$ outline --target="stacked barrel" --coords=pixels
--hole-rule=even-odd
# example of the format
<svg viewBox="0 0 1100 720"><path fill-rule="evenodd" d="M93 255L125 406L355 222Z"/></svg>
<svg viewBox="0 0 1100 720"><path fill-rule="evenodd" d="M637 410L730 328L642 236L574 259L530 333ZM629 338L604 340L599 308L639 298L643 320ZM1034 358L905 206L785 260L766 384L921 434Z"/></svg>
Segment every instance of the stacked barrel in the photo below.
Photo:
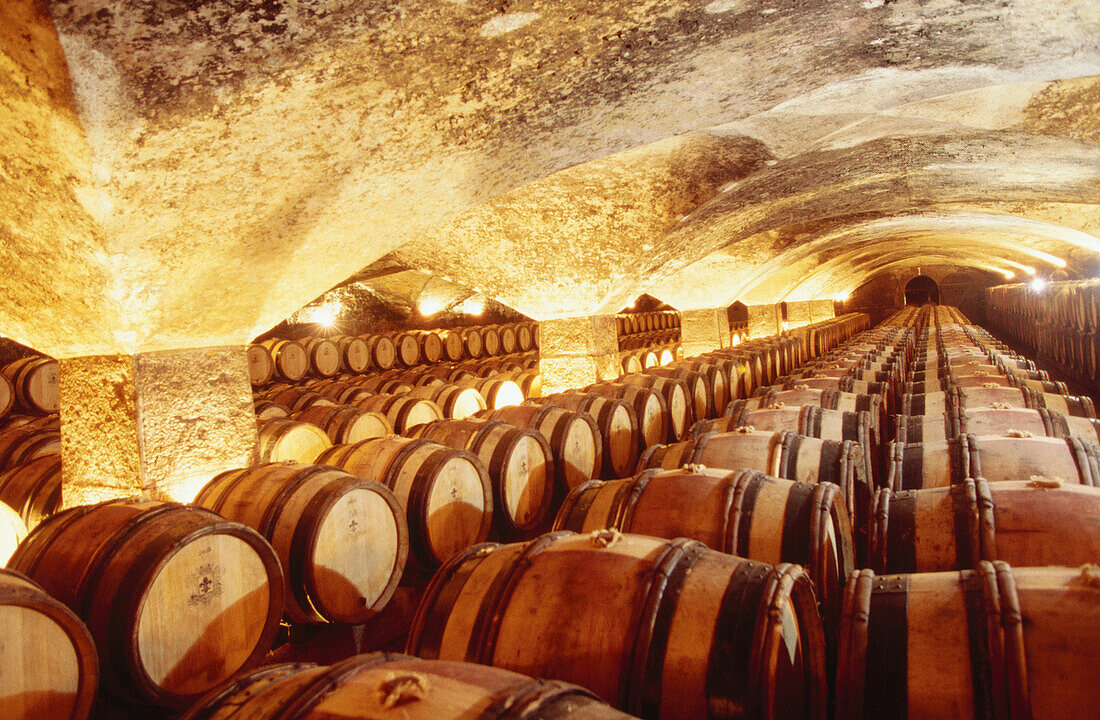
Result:
<svg viewBox="0 0 1100 720"><path fill-rule="evenodd" d="M616 325L621 368L624 373L637 373L649 368L668 364L682 354L680 346L680 317L677 311L624 312L616 316Z"/></svg>

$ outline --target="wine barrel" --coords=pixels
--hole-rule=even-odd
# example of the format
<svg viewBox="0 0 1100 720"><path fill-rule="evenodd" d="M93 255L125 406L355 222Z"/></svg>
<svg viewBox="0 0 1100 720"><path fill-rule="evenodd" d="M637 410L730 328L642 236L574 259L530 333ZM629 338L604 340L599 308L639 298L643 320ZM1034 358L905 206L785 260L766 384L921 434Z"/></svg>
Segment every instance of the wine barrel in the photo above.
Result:
<svg viewBox="0 0 1100 720"><path fill-rule="evenodd" d="M960 434L989 435L1003 435L1011 432L1028 433L1035 436L1060 437L1074 437L1093 443L1100 441L1100 420L1090 418L1067 416L1046 409L1006 408L979 408L961 408L953 413L946 413L939 417L917 416L898 416L895 435L898 442L918 443L928 441L942 441Z"/></svg>
<svg viewBox="0 0 1100 720"><path fill-rule="evenodd" d="M342 359L340 347L332 340L321 338L308 338L303 344L306 350L310 368L312 372L322 377L331 377L337 374L340 370Z"/></svg>
<svg viewBox="0 0 1100 720"><path fill-rule="evenodd" d="M129 702L167 707L185 707L230 676L258 664L270 648L283 610L283 578L278 559L271 547L257 532L201 508L170 503L116 501L66 510L43 521L21 544L9 562L9 568L24 573L80 616L90 631L98 651L104 689Z"/></svg>
<svg viewBox="0 0 1100 720"><path fill-rule="evenodd" d="M1004 562L983 562L974 570L876 577L872 570L853 571L846 586L839 647L836 716L839 720L920 718L924 720L955 720L965 718L1031 718L1038 720L1093 717L1100 700L1100 685L1094 681L1100 669L1100 612L1100 574L1093 568L1012 568Z"/></svg>
<svg viewBox="0 0 1100 720"><path fill-rule="evenodd" d="M0 569L0 622L3 628L3 641L0 645L0 699L3 703L1 714L7 720L83 720L90 715L99 680L99 671L95 645L86 627L71 610L52 598L37 584L18 572Z"/></svg>
<svg viewBox="0 0 1100 720"><path fill-rule="evenodd" d="M4 417L11 411L15 404L15 393L14 388L10 380L4 375L0 373L0 418Z"/></svg>
<svg viewBox="0 0 1100 720"><path fill-rule="evenodd" d="M370 367L371 357L370 347L363 338L352 336L340 336L335 339L341 354L341 368L353 374L360 374L364 372Z"/></svg>
<svg viewBox="0 0 1100 720"><path fill-rule="evenodd" d="M500 349L501 353L508 355L515 353L518 349L518 344L517 331L515 326L506 324L498 326L498 330L500 342Z"/></svg>
<svg viewBox="0 0 1100 720"><path fill-rule="evenodd" d="M444 357L447 361L454 362L461 360L465 352L465 346L463 338L459 332L451 330L445 330L440 335L443 345Z"/></svg>
<svg viewBox="0 0 1100 720"><path fill-rule="evenodd" d="M362 623L377 614L391 598L404 570L409 548L409 534L404 509L392 491L378 482L365 480L328 466L274 463L220 473L198 492L194 503L255 530L269 540L285 570L286 612L291 621L303 623Z"/></svg>
<svg viewBox="0 0 1100 720"><path fill-rule="evenodd" d="M1038 392L1025 388L978 387L978 388L957 388L957 406L961 408L976 407L990 407L1007 406L1034 409L1045 408L1069 416L1096 418L1095 408L1090 398L1083 396L1070 396Z"/></svg>
<svg viewBox="0 0 1100 720"><path fill-rule="evenodd" d="M349 444L372 438L393 434L394 429L388 418L382 413L363 409L349 405L339 405L325 406L315 405L293 414L293 419L317 426L325 432L332 444Z"/></svg>
<svg viewBox="0 0 1100 720"><path fill-rule="evenodd" d="M530 720L536 718L559 720L630 720L630 716L615 710L581 687L554 681L536 680L524 675L486 666L430 660L389 653L376 653L355 656L331 666L280 664L259 669L209 694L177 720L272 720L306 720L310 718L378 718L399 717L403 720L457 720L476 717L480 720Z"/></svg>
<svg viewBox="0 0 1100 720"><path fill-rule="evenodd" d="M598 383L584 388L585 392L597 393L606 397L623 400L631 405L638 419L637 429L639 447L644 448L667 441L669 437L668 421L669 409L661 393L646 387L613 383ZM686 403L681 409L686 411Z"/></svg>
<svg viewBox="0 0 1100 720"><path fill-rule="evenodd" d="M267 348L263 345L251 344L246 348L246 359L249 371L250 381L253 386L262 386L271 381L275 373L275 365Z"/></svg>
<svg viewBox="0 0 1100 720"><path fill-rule="evenodd" d="M866 475L875 485L884 473L881 463L879 433L873 429L873 417L866 411L855 412L825 409L815 406L787 406L760 409L754 408L739 400L732 403L725 417L700 422L691 427L690 437L698 437L707 433L721 433L735 431L738 427L751 426L757 430L775 432L787 430L809 437L838 441L848 440L859 444L862 450Z"/></svg>
<svg viewBox="0 0 1100 720"><path fill-rule="evenodd" d="M423 657L488 664L520 672L536 671L551 678L580 684L621 709L642 718L673 720L693 718L824 718L826 690L824 637L811 581L802 567L786 564L771 566L708 550L700 543L682 538L670 541L608 530L584 536L560 531L527 543L481 546L455 557L436 573L422 600L410 633L406 651Z"/></svg>
<svg viewBox="0 0 1100 720"><path fill-rule="evenodd" d="M1009 481L990 483L983 479L969 479L949 487L899 492L883 489L877 493L871 519L870 554L873 570L889 573L928 572L975 568L980 560L1002 560L1018 566L1079 565L1100 559L1100 488L1051 482Z"/></svg>
<svg viewBox="0 0 1100 720"><path fill-rule="evenodd" d="M552 405L579 412L589 414L595 421L600 432L601 448L601 475L604 479L633 476L639 452L637 417L632 407L624 401L605 397L594 393L581 393L565 392L526 401L541 405Z"/></svg>
<svg viewBox="0 0 1100 720"><path fill-rule="evenodd" d="M18 545L26 537L27 528L20 515L4 502L0 502L0 567L6 564Z"/></svg>
<svg viewBox="0 0 1100 720"><path fill-rule="evenodd" d="M469 450L479 457L487 469L493 485L494 497L494 517L501 532L507 536L515 535L516 531L533 530L541 525L549 513L555 485L551 449L546 439L538 431L519 427L497 420L466 419L436 421L413 429L408 436L430 439L452 448Z"/></svg>
<svg viewBox="0 0 1100 720"><path fill-rule="evenodd" d="M643 364L642 359L636 351L631 351L622 356L620 362L621 368L624 375L631 375L641 373L646 369Z"/></svg>
<svg viewBox="0 0 1100 720"><path fill-rule="evenodd" d="M401 395L409 392L413 389L413 385L405 381L392 376L382 375L375 376L362 376L350 379L351 383L356 385L375 394L382 395Z"/></svg>
<svg viewBox="0 0 1100 720"><path fill-rule="evenodd" d="M752 469L730 471L695 467L675 470L647 470L630 479L590 482L572 491L557 514L553 529L589 532L607 527L625 532L670 539L685 537L697 540L717 551L767 563L791 562L805 566L816 586L826 614L834 623L839 615L841 592L848 575L855 565L851 522L837 486L828 483L810 484L778 479Z"/></svg>
<svg viewBox="0 0 1100 720"><path fill-rule="evenodd" d="M305 348L300 344L294 341L274 338L262 341L261 345L269 351L274 365L276 376L292 383L302 379L307 373L309 369L309 360Z"/></svg>
<svg viewBox="0 0 1100 720"><path fill-rule="evenodd" d="M11 469L27 463L35 459L51 455L59 455L61 451L61 436L58 430L40 427L35 425L28 425L0 432L0 471Z"/></svg>
<svg viewBox="0 0 1100 720"><path fill-rule="evenodd" d="M420 348L420 355L426 363L432 364L440 362L443 358L444 354L444 349L443 342L435 332L427 331L417 333L417 337Z"/></svg>
<svg viewBox="0 0 1100 720"><path fill-rule="evenodd" d="M370 354L371 364L375 367L381 370L387 370L393 367L397 360L397 349L393 341L388 337L381 335L371 335L362 338L368 345Z"/></svg>
<svg viewBox="0 0 1100 720"><path fill-rule="evenodd" d="M641 377L652 377L682 381L690 409L690 423L720 415L719 408L724 408L726 404L725 398L716 399L708 379L701 373L694 371L663 367L651 369ZM639 381L630 378L640 377L636 375L623 375L618 382L634 383Z"/></svg>
<svg viewBox="0 0 1100 720"><path fill-rule="evenodd" d="M358 477L379 482L391 489L405 508L410 537L411 557L421 567L431 569L465 548L483 541L488 537L493 515L493 492L486 468L476 455L464 450L456 450L428 440L389 437L367 440L356 444L335 446L322 454L316 462L338 467Z"/></svg>
<svg viewBox="0 0 1100 720"><path fill-rule="evenodd" d="M51 454L35 459L6 471L0 474L0 502L4 503L17 513L24 525L29 529L34 529L41 521L59 511L62 504L62 463L60 454Z"/></svg>
<svg viewBox="0 0 1100 720"><path fill-rule="evenodd" d="M406 367L411 367L417 365L420 361L420 343L416 337L409 333L396 333L391 336L396 352L396 356L398 363Z"/></svg>
<svg viewBox="0 0 1100 720"><path fill-rule="evenodd" d="M873 419L873 428L880 433L885 423L886 411L881 397L874 395L865 395L818 389L801 389L778 391L772 388L764 388L762 392L745 400L749 407L766 408L789 405L813 405L827 409L853 412L866 411L870 413Z"/></svg>
<svg viewBox="0 0 1100 720"><path fill-rule="evenodd" d="M458 331L463 342L464 350L466 356L476 359L482 356L484 349L483 340L479 328L475 327L464 327Z"/></svg>
<svg viewBox="0 0 1100 720"><path fill-rule="evenodd" d="M259 421L259 461L262 463L284 461L295 461L305 463L313 463L322 452L332 446L332 442L324 430L312 424L288 418L274 418Z"/></svg>
<svg viewBox="0 0 1100 720"><path fill-rule="evenodd" d="M500 420L513 425L537 430L549 442L555 467L555 474L561 489L572 489L595 477L601 469L601 434L594 418L584 412L576 412L553 405L521 405L507 407L492 411L483 411L477 416L492 420Z"/></svg>
<svg viewBox="0 0 1100 720"><path fill-rule="evenodd" d="M360 409L376 411L385 415L398 433L404 433L410 428L423 423L443 419L444 415L442 409L432 401L405 395L377 395L358 402Z"/></svg>
<svg viewBox="0 0 1100 720"><path fill-rule="evenodd" d="M1013 433L1005 436L989 436L961 435L946 441L903 444L895 442L890 444L887 486L893 490L915 490L947 486L963 482L967 478L983 477L990 481L1028 480L1037 478L1100 487L1100 446L1073 438L1025 437L1026 433Z"/></svg>
<svg viewBox="0 0 1100 720"><path fill-rule="evenodd" d="M696 419L715 417L722 414L730 401L730 388L726 377L717 367L704 365L695 368L687 367L683 362L676 362L667 366L649 369L646 374L682 379L690 385L696 376L700 377L705 384L707 393L707 408L704 415L696 415Z"/></svg>
<svg viewBox="0 0 1100 720"><path fill-rule="evenodd" d="M636 385L657 391L664 397L668 432L666 441L674 442L684 438L695 419L697 411L701 411L699 418L705 417L707 406L707 396L704 384L700 377L690 392L686 382L680 379L663 377L649 374L626 375L615 380L615 384Z"/></svg>
<svg viewBox="0 0 1100 720"><path fill-rule="evenodd" d="M266 399L258 398L254 401L254 408L257 420L264 421L275 418L288 418L291 414L291 410L285 406Z"/></svg>
<svg viewBox="0 0 1100 720"><path fill-rule="evenodd" d="M525 398L522 391L517 384L510 380L494 378L470 378L466 379L455 380L454 384L460 387L466 387L475 389L482 395L488 408L497 409L511 405L517 405L523 402Z"/></svg>
<svg viewBox="0 0 1100 720"><path fill-rule="evenodd" d="M51 358L40 356L33 356L19 359L5 365L2 371L13 387L16 405L23 411L34 414L46 414L58 412L59 404L58 363Z"/></svg>
<svg viewBox="0 0 1100 720"><path fill-rule="evenodd" d="M428 400L438 405L446 419L464 419L487 408L487 404L480 392L473 388L454 385L441 382L431 386L416 387L405 396Z"/></svg>
<svg viewBox="0 0 1100 720"><path fill-rule="evenodd" d="M485 326L480 328L480 332L482 339L483 350L485 355L492 356L500 354L502 350L499 331L497 326Z"/></svg>
<svg viewBox="0 0 1100 720"><path fill-rule="evenodd" d="M535 335L530 323L518 323L516 331L516 339L519 352L529 352L535 347Z"/></svg>

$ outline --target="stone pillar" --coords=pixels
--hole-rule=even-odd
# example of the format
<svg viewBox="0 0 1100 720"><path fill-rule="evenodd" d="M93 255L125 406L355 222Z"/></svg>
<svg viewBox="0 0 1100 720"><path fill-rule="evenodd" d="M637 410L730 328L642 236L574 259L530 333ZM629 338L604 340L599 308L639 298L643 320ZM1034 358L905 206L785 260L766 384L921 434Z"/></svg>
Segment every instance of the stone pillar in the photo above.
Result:
<svg viewBox="0 0 1100 720"><path fill-rule="evenodd" d="M539 347L543 394L550 394L572 388L579 388L600 381L614 379L621 375L616 324L615 316L600 316L563 318L539 322Z"/></svg>
<svg viewBox="0 0 1100 720"><path fill-rule="evenodd" d="M130 356L96 356L61 359L59 369L63 475L63 505L68 507L135 495L189 503L200 488L218 472L253 464L257 457L258 437L245 349L240 346L154 352Z"/></svg>
<svg viewBox="0 0 1100 720"><path fill-rule="evenodd" d="M726 307L681 311L681 342L685 358L730 346L730 327Z"/></svg>
<svg viewBox="0 0 1100 720"><path fill-rule="evenodd" d="M787 325L788 329L809 325L812 321L811 304L808 300L798 302L787 302Z"/></svg>
<svg viewBox="0 0 1100 720"><path fill-rule="evenodd" d="M779 334L782 330L779 304L774 305L756 305L747 307L748 315L748 333L750 338L760 338Z"/></svg>
<svg viewBox="0 0 1100 720"><path fill-rule="evenodd" d="M810 308L810 316L813 323L821 322L835 317L834 304L833 300L815 300L809 302Z"/></svg>

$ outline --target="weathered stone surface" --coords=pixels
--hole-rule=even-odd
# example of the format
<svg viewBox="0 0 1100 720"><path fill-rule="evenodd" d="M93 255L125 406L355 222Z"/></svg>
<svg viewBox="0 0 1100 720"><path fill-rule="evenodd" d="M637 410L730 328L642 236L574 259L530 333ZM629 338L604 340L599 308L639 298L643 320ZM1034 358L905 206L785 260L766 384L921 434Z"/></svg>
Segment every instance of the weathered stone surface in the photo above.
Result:
<svg viewBox="0 0 1100 720"><path fill-rule="evenodd" d="M816 300L809 302L809 311L811 322L816 323L833 318L836 314L833 300Z"/></svg>
<svg viewBox="0 0 1100 720"><path fill-rule="evenodd" d="M138 356L104 356L61 359L60 366L64 501L69 506L137 495L189 503L201 487L218 472L255 463L257 448L257 430L244 348L236 346L143 354Z"/></svg>
<svg viewBox="0 0 1100 720"><path fill-rule="evenodd" d="M572 388L579 388L603 380L614 379L621 374L618 359L618 347L615 316L593 316L555 319L539 323L539 351L543 393L548 394Z"/></svg>
<svg viewBox="0 0 1100 720"><path fill-rule="evenodd" d="M680 313L681 323L681 344L685 356L694 356L730 345L730 328L726 307L684 311Z"/></svg>
<svg viewBox="0 0 1100 720"><path fill-rule="evenodd" d="M787 309L787 313L785 323L785 328L794 328L812 323L811 307L809 301L787 301L785 304Z"/></svg>
<svg viewBox="0 0 1100 720"><path fill-rule="evenodd" d="M60 359L59 366L60 407L62 439L63 504L69 507L142 494L145 489L141 476L141 448L133 360L130 356L91 356Z"/></svg>
<svg viewBox="0 0 1100 720"><path fill-rule="evenodd" d="M756 338L779 334L782 330L782 323L779 304L775 305L756 305L748 306L748 337Z"/></svg>
<svg viewBox="0 0 1100 720"><path fill-rule="evenodd" d="M256 461L258 437L252 393L244 346L233 346L140 354L134 360L141 445L142 484L149 495L190 503L199 489L215 475L229 469L249 466Z"/></svg>

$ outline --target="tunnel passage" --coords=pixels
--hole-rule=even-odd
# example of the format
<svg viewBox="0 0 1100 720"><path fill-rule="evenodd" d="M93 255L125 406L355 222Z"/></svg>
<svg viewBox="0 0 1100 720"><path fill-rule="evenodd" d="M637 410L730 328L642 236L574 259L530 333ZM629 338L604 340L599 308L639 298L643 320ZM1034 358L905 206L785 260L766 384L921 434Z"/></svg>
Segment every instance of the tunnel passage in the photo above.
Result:
<svg viewBox="0 0 1100 720"><path fill-rule="evenodd" d="M939 303L940 299L939 287L936 282L929 277L924 275L918 275L908 282L905 287L905 301L907 305L922 305L928 303Z"/></svg>

